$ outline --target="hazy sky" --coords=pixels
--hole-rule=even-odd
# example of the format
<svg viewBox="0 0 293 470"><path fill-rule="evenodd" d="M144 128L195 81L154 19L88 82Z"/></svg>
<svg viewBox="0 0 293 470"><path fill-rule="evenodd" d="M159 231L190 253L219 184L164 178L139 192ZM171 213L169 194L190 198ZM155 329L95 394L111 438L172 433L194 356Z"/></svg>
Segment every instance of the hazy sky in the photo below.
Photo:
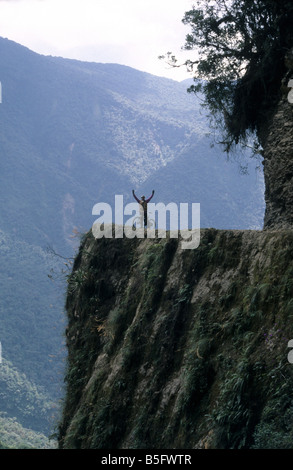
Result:
<svg viewBox="0 0 293 470"><path fill-rule="evenodd" d="M30 48L36 52L47 55L56 55L64 57L97 62L117 63L130 66L156 75L165 76L178 80L190 77L185 68L177 69L172 69L157 59L159 55L171 51L183 62L191 54L180 50L185 41L185 37L189 32L189 27L183 25L181 21L186 11L192 8L193 0L0 0L0 36L10 39Z"/></svg>

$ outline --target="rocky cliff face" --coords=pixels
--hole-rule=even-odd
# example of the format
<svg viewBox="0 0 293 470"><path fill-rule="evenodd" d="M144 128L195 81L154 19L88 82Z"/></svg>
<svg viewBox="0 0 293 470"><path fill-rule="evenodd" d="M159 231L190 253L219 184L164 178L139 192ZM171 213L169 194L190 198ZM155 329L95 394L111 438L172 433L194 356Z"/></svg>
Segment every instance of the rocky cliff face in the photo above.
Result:
<svg viewBox="0 0 293 470"><path fill-rule="evenodd" d="M264 146L264 173L266 184L265 192L266 208L264 222L265 229L280 228L292 228L293 224L293 104L288 103L287 92L282 97L278 105L276 112L272 118L268 128L268 134Z"/></svg>
<svg viewBox="0 0 293 470"><path fill-rule="evenodd" d="M283 78L280 90L280 96L277 105L273 107L272 111L263 116L263 120L262 129L259 130L259 138L263 147L265 188L265 197L266 207L264 221L264 229L269 229L292 228L293 224L293 104L288 99L288 93L291 88L288 88L289 81L293 76L293 48L287 54L285 61L286 73Z"/></svg>
<svg viewBox="0 0 293 470"><path fill-rule="evenodd" d="M292 231L226 231L206 229L201 231L200 246L193 250L182 250L178 239L94 239L90 231L83 239L68 282L67 304L68 324L67 332L68 364L66 379L67 391L59 433L59 448L100 448L104 449L139 448L169 449L202 448L292 448L293 410L293 366L288 357L288 341L293 338L292 314L293 310L293 236Z"/></svg>

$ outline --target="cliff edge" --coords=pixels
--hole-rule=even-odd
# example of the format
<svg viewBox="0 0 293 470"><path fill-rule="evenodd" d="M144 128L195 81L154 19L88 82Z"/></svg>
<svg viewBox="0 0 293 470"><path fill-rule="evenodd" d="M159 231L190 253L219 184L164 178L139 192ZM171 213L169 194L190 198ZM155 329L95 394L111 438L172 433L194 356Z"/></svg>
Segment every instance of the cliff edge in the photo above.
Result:
<svg viewBox="0 0 293 470"><path fill-rule="evenodd" d="M293 365L290 361L288 342L293 338L292 314L293 310L293 234L291 230L265 231L244 231L203 229L198 249L182 250L179 239L95 239L90 231L83 239L68 282L66 306L68 316L67 339L68 356L65 403L59 429L59 447L115 449L132 448L166 449L233 448L292 448L293 410Z"/></svg>

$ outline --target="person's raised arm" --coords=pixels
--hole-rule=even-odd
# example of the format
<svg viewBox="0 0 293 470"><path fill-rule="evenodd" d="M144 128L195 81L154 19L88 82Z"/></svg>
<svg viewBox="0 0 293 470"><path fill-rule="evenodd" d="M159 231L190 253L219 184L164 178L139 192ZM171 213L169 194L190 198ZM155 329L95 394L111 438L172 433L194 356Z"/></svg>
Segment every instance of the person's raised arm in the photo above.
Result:
<svg viewBox="0 0 293 470"><path fill-rule="evenodd" d="M151 196L146 200L147 203L151 200L154 195L154 191L155 192L153 189Z"/></svg>
<svg viewBox="0 0 293 470"><path fill-rule="evenodd" d="M132 193L134 197L138 203L140 202L136 195L135 194L134 190L132 190Z"/></svg>

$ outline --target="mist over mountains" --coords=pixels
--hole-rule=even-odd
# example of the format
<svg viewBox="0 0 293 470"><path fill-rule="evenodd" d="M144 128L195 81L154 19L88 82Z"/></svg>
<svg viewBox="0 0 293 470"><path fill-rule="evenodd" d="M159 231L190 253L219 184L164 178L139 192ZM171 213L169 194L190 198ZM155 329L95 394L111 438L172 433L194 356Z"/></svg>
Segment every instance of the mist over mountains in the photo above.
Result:
<svg viewBox="0 0 293 470"><path fill-rule="evenodd" d="M47 252L48 245L65 258L71 258L79 243L73 232L87 232L93 223L92 206L101 201L113 204L115 194L123 194L125 203L133 201L131 192L134 188L138 195L156 190L154 202L199 202L201 206L201 226L231 229L261 229L264 210L262 173L255 171L255 162L247 160L249 174L241 174L237 162L227 162L219 147L210 147L208 121L196 97L187 93L187 83L153 76L122 65L91 63L39 55L20 45L0 37L0 80L2 84L2 102L0 106L0 189L1 207L0 218L1 290L0 313L0 337L6 369L1 381L1 411L32 429L48 432L52 409L42 408L48 415L42 427L36 415L41 406L28 408L25 417L19 406L10 406L11 401L19 399L19 387L13 386L13 393L9 393L9 367L15 380L16 371L40 391L43 403L45 394L48 402L56 402L62 395L64 359L63 336L65 328L63 310L66 276L54 283L47 275L52 272L61 272L66 261Z"/></svg>

